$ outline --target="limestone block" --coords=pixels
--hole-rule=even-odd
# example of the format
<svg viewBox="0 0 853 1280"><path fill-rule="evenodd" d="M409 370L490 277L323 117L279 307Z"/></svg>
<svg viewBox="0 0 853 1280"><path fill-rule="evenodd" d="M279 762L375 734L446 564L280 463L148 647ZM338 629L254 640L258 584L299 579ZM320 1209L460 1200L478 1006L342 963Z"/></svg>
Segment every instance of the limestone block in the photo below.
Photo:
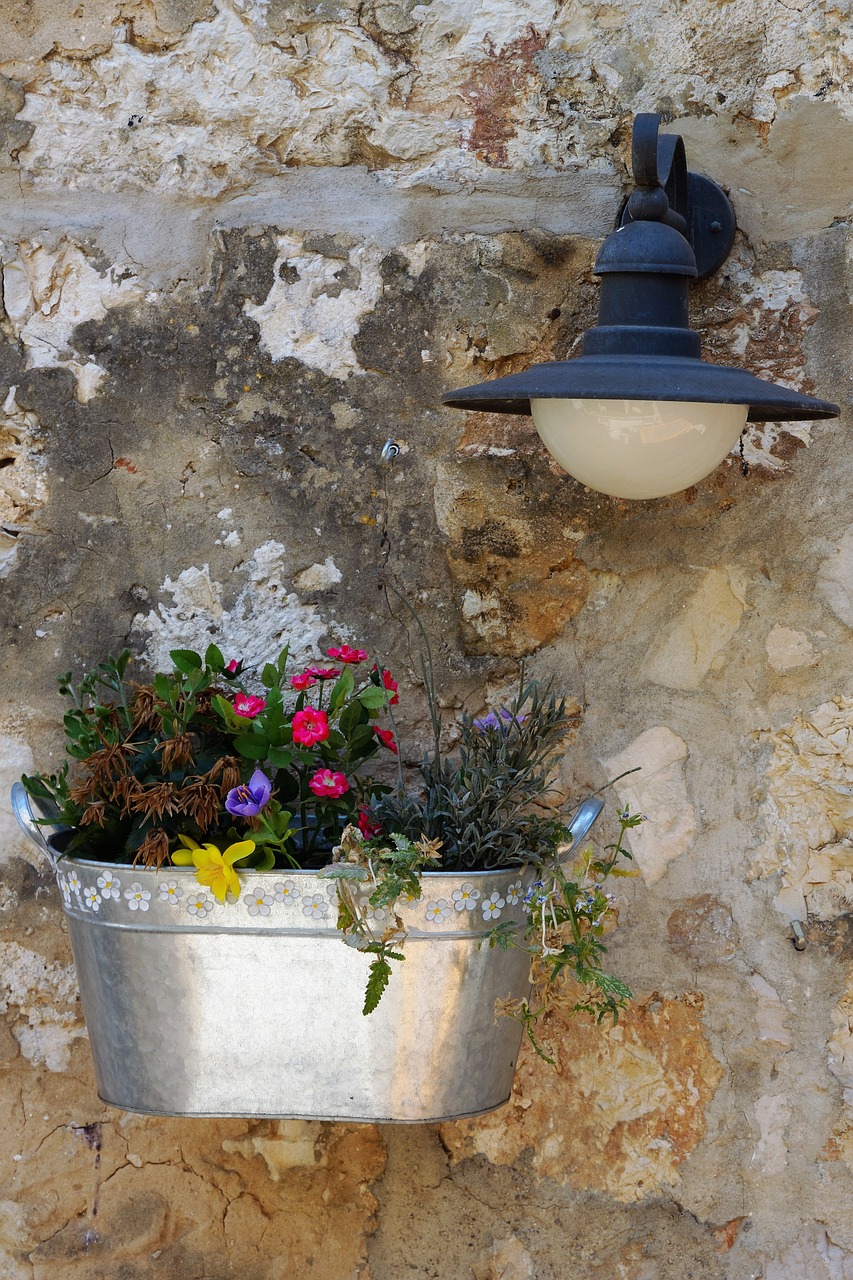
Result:
<svg viewBox="0 0 853 1280"><path fill-rule="evenodd" d="M853 1254L835 1244L825 1226L820 1223L813 1223L805 1227L795 1241L784 1249L777 1257L762 1257L764 1280L823 1280L853 1280Z"/></svg>
<svg viewBox="0 0 853 1280"><path fill-rule="evenodd" d="M629 832L626 838L645 882L654 885L664 874L669 863L690 848L696 833L695 812L688 796L684 767L689 754L687 744L666 726L655 726L642 734L620 753L602 761L609 778L640 766L640 771L624 777L615 786L621 804L635 813L642 813L646 819L640 827Z"/></svg>
<svg viewBox="0 0 853 1280"><path fill-rule="evenodd" d="M818 588L833 611L846 625L853 626L853 526L849 526L839 539L837 547L819 566L817 583Z"/></svg>
<svg viewBox="0 0 853 1280"><path fill-rule="evenodd" d="M730 908L724 903L709 893L687 899L670 916L667 922L667 938L671 947L695 964L712 964L726 961L736 954L738 949L738 935Z"/></svg>
<svg viewBox="0 0 853 1280"><path fill-rule="evenodd" d="M641 668L641 676L670 689L698 689L715 661L732 638L740 623L744 607L743 599L733 588L731 578L724 570L712 569L704 577L698 588L686 602L672 623L654 640Z"/></svg>
<svg viewBox="0 0 853 1280"><path fill-rule="evenodd" d="M442 1126L442 1138L455 1160L480 1153L497 1165L513 1163L529 1147L536 1173L581 1190L603 1191L620 1201L642 1200L679 1181L678 1167L703 1138L706 1127L705 1110L724 1073L709 1049L701 1024L702 997L666 1000L656 995L628 1007L615 1027L599 1026L581 1015L569 1020L558 1010L548 1014L540 1030L544 1044L558 1059L556 1070L526 1047L522 1053L511 1100L507 1107L482 1118Z"/></svg>
<svg viewBox="0 0 853 1280"><path fill-rule="evenodd" d="M760 1132L753 1154L752 1162L762 1176L770 1177L782 1173L787 1166L787 1150L785 1142L785 1130L791 1118L791 1108L786 1098L781 1095L763 1096L755 1102L754 1113Z"/></svg>
<svg viewBox="0 0 853 1280"><path fill-rule="evenodd" d="M817 661L811 642L804 633L777 624L768 634L765 643L769 663L773 670L779 673L806 666L807 667L815 665Z"/></svg>

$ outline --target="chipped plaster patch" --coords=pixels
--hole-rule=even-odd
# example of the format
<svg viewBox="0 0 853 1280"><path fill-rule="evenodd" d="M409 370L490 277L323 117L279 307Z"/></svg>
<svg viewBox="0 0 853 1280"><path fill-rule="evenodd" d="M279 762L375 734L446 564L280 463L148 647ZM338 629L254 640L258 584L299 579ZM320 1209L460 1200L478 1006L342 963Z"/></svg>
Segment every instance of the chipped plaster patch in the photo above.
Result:
<svg viewBox="0 0 853 1280"><path fill-rule="evenodd" d="M170 668L169 650L185 646L203 651L210 642L216 643L227 657L240 657L249 670L258 669L290 642L290 659L297 664L313 659L320 639L326 632L326 624L315 605L306 605L286 586L290 576L286 563L287 552L284 546L271 540L261 545L238 571L247 578L230 609L224 606L225 587L211 578L209 566L191 566L180 573L176 579L166 578L161 591L171 594L174 603L135 617L132 629L146 637L145 658L154 669Z"/></svg>
<svg viewBox="0 0 853 1280"><path fill-rule="evenodd" d="M628 832L626 838L645 882L649 885L655 884L664 874L669 863L692 846L696 831L695 813L687 792L685 766L689 753L686 743L666 726L655 726L642 734L620 753L602 761L609 777L613 777L641 765L640 771L622 779L614 785L621 804L644 815L646 820L640 827Z"/></svg>
<svg viewBox="0 0 853 1280"><path fill-rule="evenodd" d="M35 413L21 409L15 398L17 387L12 385L8 390L0 412L0 579L6 578L12 571L17 561L18 535L28 524L31 516L45 501L48 493L42 452L43 430Z"/></svg>
<svg viewBox="0 0 853 1280"><path fill-rule="evenodd" d="M110 310L139 301L145 292L130 268L115 266L103 273L95 269L79 246L66 238L51 250L36 242L21 242L17 247L17 254L3 263L3 300L13 334L23 347L29 368L58 367L70 369L77 380L77 400L87 403L96 392L106 374L96 362L79 358L72 345L74 328L85 321L102 320Z"/></svg>
<svg viewBox="0 0 853 1280"><path fill-rule="evenodd" d="M59 962L48 963L44 957L13 942L0 943L0 1012L10 1014L14 1020L12 1029L24 1055L33 1065L44 1064L49 1071L62 1072L69 1067L71 1042L87 1035L77 1000L77 983L73 965L64 965Z"/></svg>
<svg viewBox="0 0 853 1280"><path fill-rule="evenodd" d="M371 244L351 247L346 258L332 258L304 249L303 237L287 233L279 238L274 282L265 301L258 305L246 302L243 310L260 326L261 346L276 360L293 358L332 377L343 379L361 369L352 346L362 318L374 308L383 287L379 270L380 250Z"/></svg>
<svg viewBox="0 0 853 1280"><path fill-rule="evenodd" d="M853 845L849 838L853 814L853 700L839 696L809 712L796 716L793 722L762 735L773 750L765 771L766 797L759 809L765 835L753 864L754 875L765 876L781 873L781 887L774 904L786 918L805 920L808 914L829 921L853 909Z"/></svg>

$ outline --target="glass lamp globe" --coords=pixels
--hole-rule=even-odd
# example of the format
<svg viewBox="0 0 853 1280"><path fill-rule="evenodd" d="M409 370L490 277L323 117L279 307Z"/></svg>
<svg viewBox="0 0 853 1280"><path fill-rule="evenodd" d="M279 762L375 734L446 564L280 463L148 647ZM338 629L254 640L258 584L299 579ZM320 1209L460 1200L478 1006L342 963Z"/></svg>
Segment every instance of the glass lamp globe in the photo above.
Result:
<svg viewBox="0 0 853 1280"><path fill-rule="evenodd" d="M570 475L592 489L620 498L649 499L677 493L699 482L719 465L736 443L747 421L748 405L646 400L555 398L531 398L530 405L535 426L548 451Z"/></svg>

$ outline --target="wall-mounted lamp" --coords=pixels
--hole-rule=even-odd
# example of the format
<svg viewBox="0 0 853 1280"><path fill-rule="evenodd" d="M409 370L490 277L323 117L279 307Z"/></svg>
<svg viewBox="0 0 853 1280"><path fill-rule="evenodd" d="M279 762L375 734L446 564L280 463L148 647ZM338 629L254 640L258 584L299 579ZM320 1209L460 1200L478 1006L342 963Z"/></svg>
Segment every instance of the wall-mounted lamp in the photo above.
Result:
<svg viewBox="0 0 853 1280"><path fill-rule="evenodd" d="M766 381L737 368L710 364L701 359L701 337L689 328L688 299L690 283L713 273L729 256L736 229L735 214L724 192L713 181L687 171L683 140L677 135L657 136L661 116L642 113L635 118L632 139L632 166L636 186L625 207L619 227L602 244L593 270L602 277L598 324L583 335L581 357L536 365L522 373L471 386L443 396L447 405L470 410L531 415L544 444L564 469L587 486L617 497L646 499L678 492L702 479L728 455L748 421L809 420L838 416L839 407Z"/></svg>

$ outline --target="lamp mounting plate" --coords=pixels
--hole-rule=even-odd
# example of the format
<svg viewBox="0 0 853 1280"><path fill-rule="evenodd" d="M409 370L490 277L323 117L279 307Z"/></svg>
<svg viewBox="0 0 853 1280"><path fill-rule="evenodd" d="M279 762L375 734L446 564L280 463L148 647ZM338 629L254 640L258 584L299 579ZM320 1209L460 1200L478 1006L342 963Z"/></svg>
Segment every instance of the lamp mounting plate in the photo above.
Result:
<svg viewBox="0 0 853 1280"><path fill-rule="evenodd" d="M694 251L699 280L712 275L725 262L731 251L736 233L736 220L733 207L722 188L712 180L702 175L687 171L684 145L680 135L658 134L660 116L649 113L636 116L632 140L632 170L639 191L648 191L661 186L667 197L670 211L666 216L686 237ZM623 226L635 220L630 208L630 197L620 211L616 226Z"/></svg>

